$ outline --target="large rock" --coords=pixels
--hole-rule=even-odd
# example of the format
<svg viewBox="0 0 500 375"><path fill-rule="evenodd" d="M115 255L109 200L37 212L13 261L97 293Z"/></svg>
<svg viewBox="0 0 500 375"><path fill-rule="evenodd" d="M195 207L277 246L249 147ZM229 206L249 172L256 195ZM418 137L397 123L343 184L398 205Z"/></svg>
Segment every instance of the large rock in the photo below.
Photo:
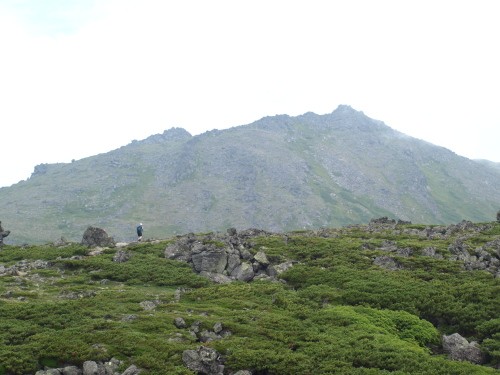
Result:
<svg viewBox="0 0 500 375"><path fill-rule="evenodd" d="M83 375L101 375L99 372L99 368L97 363L94 361L85 361L83 364Z"/></svg>
<svg viewBox="0 0 500 375"><path fill-rule="evenodd" d="M165 258L169 259L173 259L187 262L191 261L191 249L193 244L196 240L193 234L189 234L186 236L181 238L177 241L168 245L164 252Z"/></svg>
<svg viewBox="0 0 500 375"><path fill-rule="evenodd" d="M256 253L254 257L254 260L261 264L262 266L267 267L270 263L265 252L261 251L260 251Z"/></svg>
<svg viewBox="0 0 500 375"><path fill-rule="evenodd" d="M107 234L106 231L100 228L89 226L84 233L82 239L81 244L91 247L114 247L116 243L115 243L114 239Z"/></svg>
<svg viewBox="0 0 500 375"><path fill-rule="evenodd" d="M224 249L213 246L202 247L198 252L192 254L192 262L194 267L197 272L222 273L225 269L228 261L228 254Z"/></svg>
<svg viewBox="0 0 500 375"><path fill-rule="evenodd" d="M257 274L260 279L272 281L282 272L279 265L275 268L261 248L254 256L249 250L255 246L251 240L252 236L270 235L272 234L255 229L238 232L232 227L226 234L212 233L201 235L190 234L179 238L165 248L164 254L166 258L184 261L191 264L194 270L202 276L207 278L214 282L222 284L237 280L247 282L253 280ZM285 267L292 266L291 261Z"/></svg>
<svg viewBox="0 0 500 375"><path fill-rule="evenodd" d="M442 339L443 343L443 349L445 353L447 353L450 359L458 361L468 361L477 364L483 364L485 360L484 354L481 351L477 343L473 341L469 343L466 339L459 334L455 333L448 336L444 334Z"/></svg>
<svg viewBox="0 0 500 375"><path fill-rule="evenodd" d="M181 317L176 317L174 320L174 325L178 328L186 328L187 326L184 319Z"/></svg>
<svg viewBox="0 0 500 375"><path fill-rule="evenodd" d="M231 273L235 268L241 264L240 252L235 252L233 253L229 253L227 259L227 263L226 270L228 274L232 274Z"/></svg>
<svg viewBox="0 0 500 375"><path fill-rule="evenodd" d="M219 353L215 350L208 347L201 346L194 350L185 350L182 355L183 362L189 369L196 372L200 374L209 375L223 375L224 366Z"/></svg>
<svg viewBox="0 0 500 375"><path fill-rule="evenodd" d="M231 276L232 276L237 279L237 280L246 282L250 281L254 278L255 274L252 265L246 262L242 262L240 265L235 268L231 274Z"/></svg>
<svg viewBox="0 0 500 375"><path fill-rule="evenodd" d="M467 262L471 261L471 256L468 251L468 246L460 240L458 240L451 244L449 245L448 249L452 255L451 259L454 260L461 260Z"/></svg>

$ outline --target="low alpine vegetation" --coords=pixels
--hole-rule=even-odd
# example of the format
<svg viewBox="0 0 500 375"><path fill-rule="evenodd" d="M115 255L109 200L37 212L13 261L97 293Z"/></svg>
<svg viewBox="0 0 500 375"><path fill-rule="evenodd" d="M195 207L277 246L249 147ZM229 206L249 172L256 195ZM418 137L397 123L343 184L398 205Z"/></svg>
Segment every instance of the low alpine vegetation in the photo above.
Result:
<svg viewBox="0 0 500 375"><path fill-rule="evenodd" d="M271 279L255 277L251 282L236 281L219 284L195 272L189 263L165 258L164 250L177 239L129 244L122 248L92 249L76 244L17 247L3 246L0 254L0 374L34 374L38 371L69 366L82 367L87 360L102 363L115 359L120 373L133 364L141 369L141 374L194 374L198 372L186 365L182 354L203 346L218 351L226 375L244 369L255 375L274 374L496 374L500 363L500 223L464 223L448 227L388 223L384 222L337 229L258 235L246 240L253 255L263 251L272 265L291 260L293 266ZM457 333L477 350L477 357L464 357L449 350L442 338ZM216 251L225 247L224 241L215 240L204 243ZM117 251L123 251L128 256L117 260Z"/></svg>

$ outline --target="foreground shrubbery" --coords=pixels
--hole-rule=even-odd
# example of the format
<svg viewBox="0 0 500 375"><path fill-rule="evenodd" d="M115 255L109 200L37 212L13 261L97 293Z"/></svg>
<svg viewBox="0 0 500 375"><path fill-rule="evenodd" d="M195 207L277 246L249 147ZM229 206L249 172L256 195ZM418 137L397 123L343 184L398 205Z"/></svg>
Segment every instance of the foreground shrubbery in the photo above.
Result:
<svg viewBox="0 0 500 375"><path fill-rule="evenodd" d="M464 271L459 262L416 255L399 259L404 269L389 271L374 265L373 258L381 252L376 248L385 240L396 241L400 246L419 250L431 245L444 252L452 239L434 241L391 232L370 234L354 228L334 237L324 238L303 233L255 238L255 251L262 248L272 260L294 259L299 263L281 276L287 283L260 281L216 285L197 275L184 263L168 260L162 257L166 242L131 245L128 249L134 256L126 263L113 262L114 249L109 249L98 255L88 256L90 250L78 245L63 247L44 246L23 248L5 246L0 252L0 264L9 267L22 260L48 260L51 266L0 277L0 374L33 374L43 366L56 367L65 364L81 365L85 360L107 360L114 357L125 361L124 366L133 363L149 374L192 374L181 361L182 351L201 345L188 330L194 324L209 331L219 321L231 334L220 340L207 343L225 356L227 370L251 369L256 374L497 374L493 368L448 360L440 351L442 334L456 332L480 342L491 367L500 362L500 290L499 279L484 271ZM490 231L468 236L468 241L477 247L500 236L500 225L496 224ZM178 329L173 323L175 317L182 317L188 327ZM154 301L156 308L147 310L140 304L145 301Z"/></svg>

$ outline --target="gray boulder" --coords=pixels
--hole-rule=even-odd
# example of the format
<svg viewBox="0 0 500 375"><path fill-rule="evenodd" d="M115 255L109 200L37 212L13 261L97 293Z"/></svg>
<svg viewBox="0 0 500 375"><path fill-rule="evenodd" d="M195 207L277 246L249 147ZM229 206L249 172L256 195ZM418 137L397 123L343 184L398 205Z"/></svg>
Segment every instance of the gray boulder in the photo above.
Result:
<svg viewBox="0 0 500 375"><path fill-rule="evenodd" d="M83 364L83 375L101 375L99 371L98 364L94 361L85 361Z"/></svg>
<svg viewBox="0 0 500 375"><path fill-rule="evenodd" d="M201 346L194 350L185 350L182 355L182 359L185 365L191 370L196 372L200 374L209 375L223 375L224 367L223 362L219 353L215 350L211 348Z"/></svg>
<svg viewBox="0 0 500 375"><path fill-rule="evenodd" d="M466 339L459 334L455 333L448 336L444 334L442 339L444 352L447 353L449 358L453 360L460 361L468 361L477 364L483 364L485 361L485 356L481 351L477 343L473 341L469 343Z"/></svg>
<svg viewBox="0 0 500 375"><path fill-rule="evenodd" d="M201 342L205 342L216 341L222 339L222 336L221 336L214 332L212 331L204 330L197 335L199 341Z"/></svg>
<svg viewBox="0 0 500 375"><path fill-rule="evenodd" d="M122 363L123 362L115 358L111 358L109 361L104 363L105 375L113 375L118 374L118 369L119 367Z"/></svg>
<svg viewBox="0 0 500 375"><path fill-rule="evenodd" d="M91 247L114 247L116 243L112 237L108 236L105 230L100 228L89 226L84 233L82 239L81 244Z"/></svg>
<svg viewBox="0 0 500 375"><path fill-rule="evenodd" d="M192 254L192 260L194 268L198 272L221 273L225 270L228 261L228 257L227 253L224 249L213 246L207 246L202 248L197 252Z"/></svg>
<svg viewBox="0 0 500 375"><path fill-rule="evenodd" d="M240 257L245 260L249 260L253 259L253 257L249 250L245 248L241 248L243 249L239 249Z"/></svg>
<svg viewBox="0 0 500 375"><path fill-rule="evenodd" d="M454 260L461 260L467 262L471 261L471 256L468 251L467 248L467 244L466 244L459 240L458 240L451 244L449 245L448 249L452 255L451 259Z"/></svg>
<svg viewBox="0 0 500 375"><path fill-rule="evenodd" d="M178 317L174 319L174 325L178 328L185 328L188 326L182 317Z"/></svg>
<svg viewBox="0 0 500 375"><path fill-rule="evenodd" d="M253 279L255 275L252 264L246 262L242 262L240 265L235 268L231 274L231 276L232 276L238 280L241 281L247 282Z"/></svg>
<svg viewBox="0 0 500 375"><path fill-rule="evenodd" d="M261 251L258 251L254 256L254 260L258 262L260 264L265 267L267 267L270 263L265 252Z"/></svg>
<svg viewBox="0 0 500 375"><path fill-rule="evenodd" d="M239 252L237 253L229 253L227 258L227 262L226 271L230 274L235 268L241 264L241 260Z"/></svg>
<svg viewBox="0 0 500 375"><path fill-rule="evenodd" d="M197 321L193 322L190 328L191 332L198 334L200 331L201 322L200 321Z"/></svg>
<svg viewBox="0 0 500 375"><path fill-rule="evenodd" d="M218 334L222 332L223 331L223 327L221 322L217 322L214 324L213 331Z"/></svg>
<svg viewBox="0 0 500 375"><path fill-rule="evenodd" d="M178 260L188 262L191 260L191 249L192 245L195 240L192 234L186 237L182 238L175 242L168 245L164 252L165 258Z"/></svg>

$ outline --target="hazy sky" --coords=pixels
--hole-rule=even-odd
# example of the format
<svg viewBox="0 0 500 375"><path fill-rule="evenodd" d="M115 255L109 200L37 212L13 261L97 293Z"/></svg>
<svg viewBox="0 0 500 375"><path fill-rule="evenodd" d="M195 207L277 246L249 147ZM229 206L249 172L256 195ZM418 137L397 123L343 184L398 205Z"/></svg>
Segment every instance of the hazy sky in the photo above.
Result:
<svg viewBox="0 0 500 375"><path fill-rule="evenodd" d="M264 116L279 114L298 115L310 111L320 114L330 113L340 104L346 104L404 133L450 149L460 155L500 162L500 41L499 2L495 0L342 1L328 0L227 0L0 0L0 163L0 186L8 186L29 177L35 165L43 163L68 162L111 150L175 126L184 128L194 135L213 129L222 129L250 123Z"/></svg>

